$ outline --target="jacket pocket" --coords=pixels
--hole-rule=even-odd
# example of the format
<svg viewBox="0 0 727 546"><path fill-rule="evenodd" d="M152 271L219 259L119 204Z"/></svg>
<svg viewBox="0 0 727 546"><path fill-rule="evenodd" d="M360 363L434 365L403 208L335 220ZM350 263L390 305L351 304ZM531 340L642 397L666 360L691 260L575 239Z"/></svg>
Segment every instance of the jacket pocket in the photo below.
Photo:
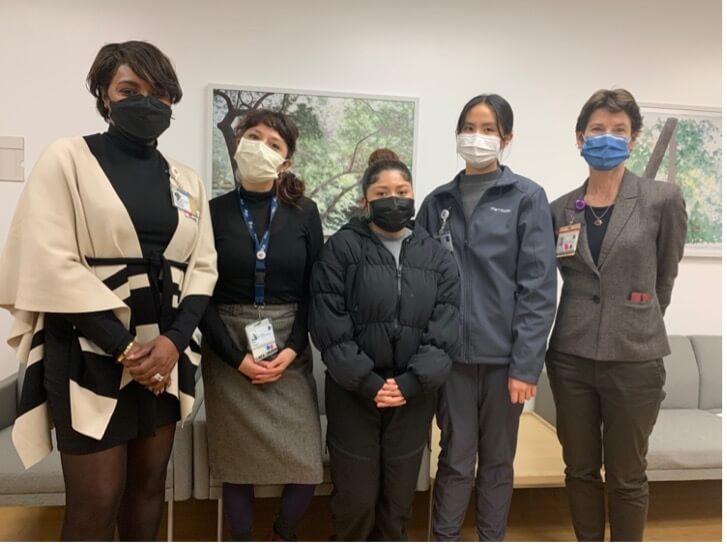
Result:
<svg viewBox="0 0 727 546"><path fill-rule="evenodd" d="M633 302L627 301L618 306L614 311L612 318L616 317L617 324L628 344L635 349L643 349L658 342L664 330L663 320L661 312L656 299L646 302Z"/></svg>

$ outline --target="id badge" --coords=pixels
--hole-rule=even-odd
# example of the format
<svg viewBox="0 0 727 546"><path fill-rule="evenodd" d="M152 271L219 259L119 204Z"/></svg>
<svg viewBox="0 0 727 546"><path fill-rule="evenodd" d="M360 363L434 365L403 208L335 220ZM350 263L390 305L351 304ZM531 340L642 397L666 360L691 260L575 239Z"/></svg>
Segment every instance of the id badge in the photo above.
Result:
<svg viewBox="0 0 727 546"><path fill-rule="evenodd" d="M189 218L197 219L199 215L199 208L194 198L187 192L176 185L172 185L171 188L172 199L173 205L184 213Z"/></svg>
<svg viewBox="0 0 727 546"><path fill-rule="evenodd" d="M448 250L453 253L454 251L453 242L452 237L450 231L445 233L436 235L434 238L437 240Z"/></svg>
<svg viewBox="0 0 727 546"><path fill-rule="evenodd" d="M255 360L260 361L271 356L276 354L278 350L275 339L272 323L269 319L264 319L247 325L245 329L248 345Z"/></svg>
<svg viewBox="0 0 727 546"><path fill-rule="evenodd" d="M578 241L581 229L581 223L576 224L572 224L559 228L556 249L556 257L559 258L574 256L577 250Z"/></svg>

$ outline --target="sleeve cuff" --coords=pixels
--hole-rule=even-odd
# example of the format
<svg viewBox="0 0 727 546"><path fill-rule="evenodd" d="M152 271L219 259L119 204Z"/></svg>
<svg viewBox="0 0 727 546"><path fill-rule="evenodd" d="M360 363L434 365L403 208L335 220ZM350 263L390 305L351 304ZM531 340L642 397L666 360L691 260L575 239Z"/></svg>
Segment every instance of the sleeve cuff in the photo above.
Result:
<svg viewBox="0 0 727 546"><path fill-rule="evenodd" d="M383 386L385 382L383 378L376 373L372 371L362 380L359 386L358 391L363 397L371 401L375 398L377 393Z"/></svg>
<svg viewBox="0 0 727 546"><path fill-rule="evenodd" d="M540 374L534 375L532 373L524 372L520 371L516 369L511 365L509 368L509 377L513 378L526 383L530 385L537 385Z"/></svg>
<svg viewBox="0 0 727 546"><path fill-rule="evenodd" d="M180 356L184 352L190 340L184 338L184 336L180 332L173 330L168 330L162 334L169 339L170 339L177 349Z"/></svg>
<svg viewBox="0 0 727 546"><path fill-rule="evenodd" d="M408 371L397 377L395 379L400 391L406 400L409 400L423 392L423 388L420 382L414 373Z"/></svg>
<svg viewBox="0 0 727 546"><path fill-rule="evenodd" d="M126 332L127 335L121 339L119 341L116 346L111 353L117 359L121 354L135 339L129 332Z"/></svg>
<svg viewBox="0 0 727 546"><path fill-rule="evenodd" d="M236 370L238 369L241 363L245 356L245 352L241 351L237 351L237 349L230 349L237 352L232 352L228 355L228 359L223 361L227 364L232 368Z"/></svg>
<svg viewBox="0 0 727 546"><path fill-rule="evenodd" d="M301 355L307 347L309 343L308 337L307 336L301 339L297 339L292 336L286 341L285 346L281 350L285 348L289 348L296 352L297 355Z"/></svg>

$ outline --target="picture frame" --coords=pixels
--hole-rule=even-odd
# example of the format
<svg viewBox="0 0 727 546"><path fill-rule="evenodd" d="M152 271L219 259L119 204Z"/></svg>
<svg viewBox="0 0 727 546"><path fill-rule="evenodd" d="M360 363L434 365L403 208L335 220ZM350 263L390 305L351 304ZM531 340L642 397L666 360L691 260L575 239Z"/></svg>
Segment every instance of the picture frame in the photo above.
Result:
<svg viewBox="0 0 727 546"><path fill-rule="evenodd" d="M263 108L286 112L295 122L300 132L291 170L306 183L306 195L317 202L325 236L331 235L354 215L363 213L360 207L360 178L368 164L369 154L376 148L391 148L413 172L416 161L416 137L418 129L419 98L394 96L224 84L209 84L207 91L208 116L207 155L207 177L211 198L231 190L236 184L232 169L235 143L234 128L248 110Z"/></svg>
<svg viewBox="0 0 727 546"><path fill-rule="evenodd" d="M689 217L687 240L685 256L703 258L722 258L722 123L721 108L648 103L641 103L640 107L644 122L635 147L625 166L638 175L677 183L683 191Z"/></svg>

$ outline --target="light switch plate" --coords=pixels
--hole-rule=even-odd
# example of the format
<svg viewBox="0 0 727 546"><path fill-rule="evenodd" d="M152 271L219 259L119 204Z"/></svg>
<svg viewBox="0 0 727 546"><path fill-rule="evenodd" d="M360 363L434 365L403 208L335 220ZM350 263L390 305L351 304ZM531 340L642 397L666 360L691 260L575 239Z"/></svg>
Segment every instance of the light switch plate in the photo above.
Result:
<svg viewBox="0 0 727 546"><path fill-rule="evenodd" d="M24 139L20 137L0 136L0 182L24 182Z"/></svg>

